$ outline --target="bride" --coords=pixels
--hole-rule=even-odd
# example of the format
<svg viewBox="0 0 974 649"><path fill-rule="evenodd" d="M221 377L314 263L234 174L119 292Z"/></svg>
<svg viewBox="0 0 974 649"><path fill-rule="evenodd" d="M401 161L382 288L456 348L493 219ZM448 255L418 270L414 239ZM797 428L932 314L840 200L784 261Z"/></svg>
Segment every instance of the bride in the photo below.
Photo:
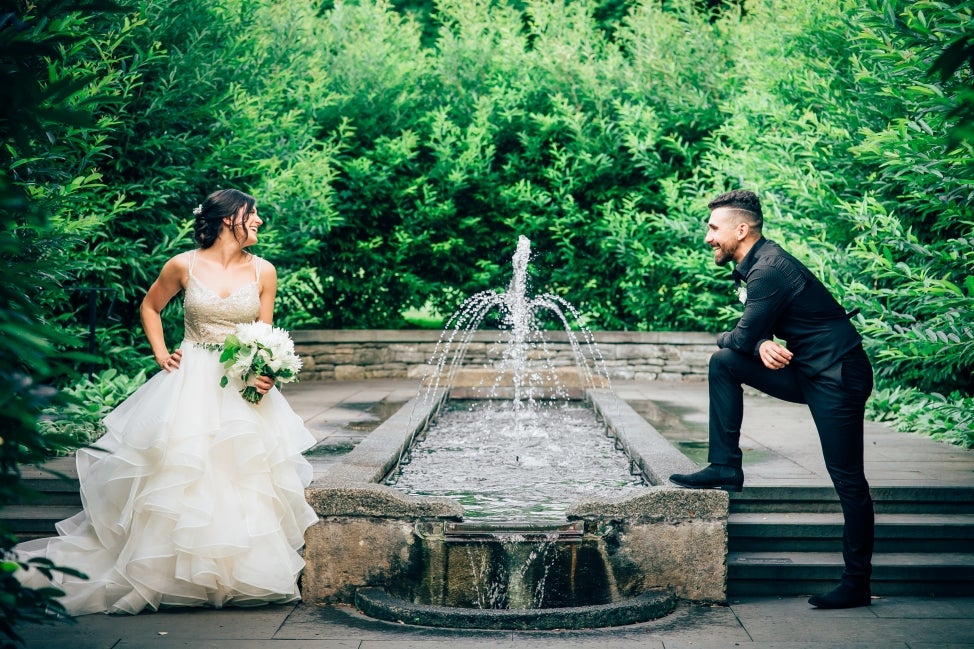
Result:
<svg viewBox="0 0 974 649"><path fill-rule="evenodd" d="M76 452L84 511L56 525L60 536L21 543L16 549L22 560L39 556L89 575L87 580L58 574L56 585L66 593L60 600L72 616L97 612L132 613L168 606L248 606L299 600L297 579L305 563L299 554L305 530L318 519L303 494L312 477L311 465L300 454L316 442L269 377L259 377L256 388L263 397L257 405L247 402L234 388L221 388L220 345L239 322L272 322L277 280L275 266L245 250L256 242L261 221L253 197L231 188L213 192L195 212L194 238L199 247L168 259L140 307L143 326L160 371L104 419L106 434L93 446ZM181 290L184 294L185 335L180 347L170 352L164 339L161 311ZM34 570L21 578L29 586L48 585Z"/></svg>

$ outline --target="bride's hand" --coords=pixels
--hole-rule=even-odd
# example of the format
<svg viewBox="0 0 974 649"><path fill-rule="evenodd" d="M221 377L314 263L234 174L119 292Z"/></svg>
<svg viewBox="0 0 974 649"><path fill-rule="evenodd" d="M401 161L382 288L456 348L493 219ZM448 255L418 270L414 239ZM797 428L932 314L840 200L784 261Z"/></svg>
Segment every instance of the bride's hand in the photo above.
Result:
<svg viewBox="0 0 974 649"><path fill-rule="evenodd" d="M169 372L176 370L179 368L181 357L181 350L177 349L170 354L165 356L156 356L155 359L160 368Z"/></svg>
<svg viewBox="0 0 974 649"><path fill-rule="evenodd" d="M275 386L275 379L266 375L262 375L257 377L255 385L256 390L261 394L266 394Z"/></svg>

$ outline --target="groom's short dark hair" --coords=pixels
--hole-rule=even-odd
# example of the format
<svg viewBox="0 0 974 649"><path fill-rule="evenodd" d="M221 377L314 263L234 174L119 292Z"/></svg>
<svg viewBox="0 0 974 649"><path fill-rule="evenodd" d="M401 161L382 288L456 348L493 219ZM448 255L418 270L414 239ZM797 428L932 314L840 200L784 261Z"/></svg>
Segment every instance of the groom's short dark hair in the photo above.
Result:
<svg viewBox="0 0 974 649"><path fill-rule="evenodd" d="M759 198L755 193L747 190L735 190L719 195L708 203L708 207L711 211L722 207L745 211L750 213L750 226L757 232L761 232L763 225L763 214Z"/></svg>

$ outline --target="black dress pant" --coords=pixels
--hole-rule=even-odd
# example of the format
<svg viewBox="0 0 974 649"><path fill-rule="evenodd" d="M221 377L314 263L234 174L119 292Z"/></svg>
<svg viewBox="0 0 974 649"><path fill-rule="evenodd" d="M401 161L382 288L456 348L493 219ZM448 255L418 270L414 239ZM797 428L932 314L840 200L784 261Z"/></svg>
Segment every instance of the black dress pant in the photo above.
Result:
<svg viewBox="0 0 974 649"><path fill-rule="evenodd" d="M843 555L845 566L843 581L855 586L867 585L870 575L874 536L874 516L873 505L863 468L863 426L865 405L873 386L872 368L860 344L845 354L835 365L812 377L805 376L793 364L778 370L767 369L759 358L726 349L719 350L711 356L709 372L710 418L708 459L710 463L741 467L742 455L739 443L743 413L743 384L748 385L776 398L808 405L819 435L826 466L839 498L844 518Z"/></svg>

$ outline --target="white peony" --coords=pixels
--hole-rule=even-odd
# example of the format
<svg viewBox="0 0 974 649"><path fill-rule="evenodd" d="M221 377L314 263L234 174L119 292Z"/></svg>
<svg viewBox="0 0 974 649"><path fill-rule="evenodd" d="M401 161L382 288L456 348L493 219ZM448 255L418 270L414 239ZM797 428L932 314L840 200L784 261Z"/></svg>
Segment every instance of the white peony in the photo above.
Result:
<svg viewBox="0 0 974 649"><path fill-rule="evenodd" d="M236 385L242 383L249 387L239 390L244 398L253 403L258 403L262 397L253 387L256 377L262 374L273 377L277 383L281 384L297 380L297 376L302 366L301 360L294 351L294 345L287 331L262 322L238 324L233 334L227 337L221 357L225 370L221 385L225 386L232 382Z"/></svg>

